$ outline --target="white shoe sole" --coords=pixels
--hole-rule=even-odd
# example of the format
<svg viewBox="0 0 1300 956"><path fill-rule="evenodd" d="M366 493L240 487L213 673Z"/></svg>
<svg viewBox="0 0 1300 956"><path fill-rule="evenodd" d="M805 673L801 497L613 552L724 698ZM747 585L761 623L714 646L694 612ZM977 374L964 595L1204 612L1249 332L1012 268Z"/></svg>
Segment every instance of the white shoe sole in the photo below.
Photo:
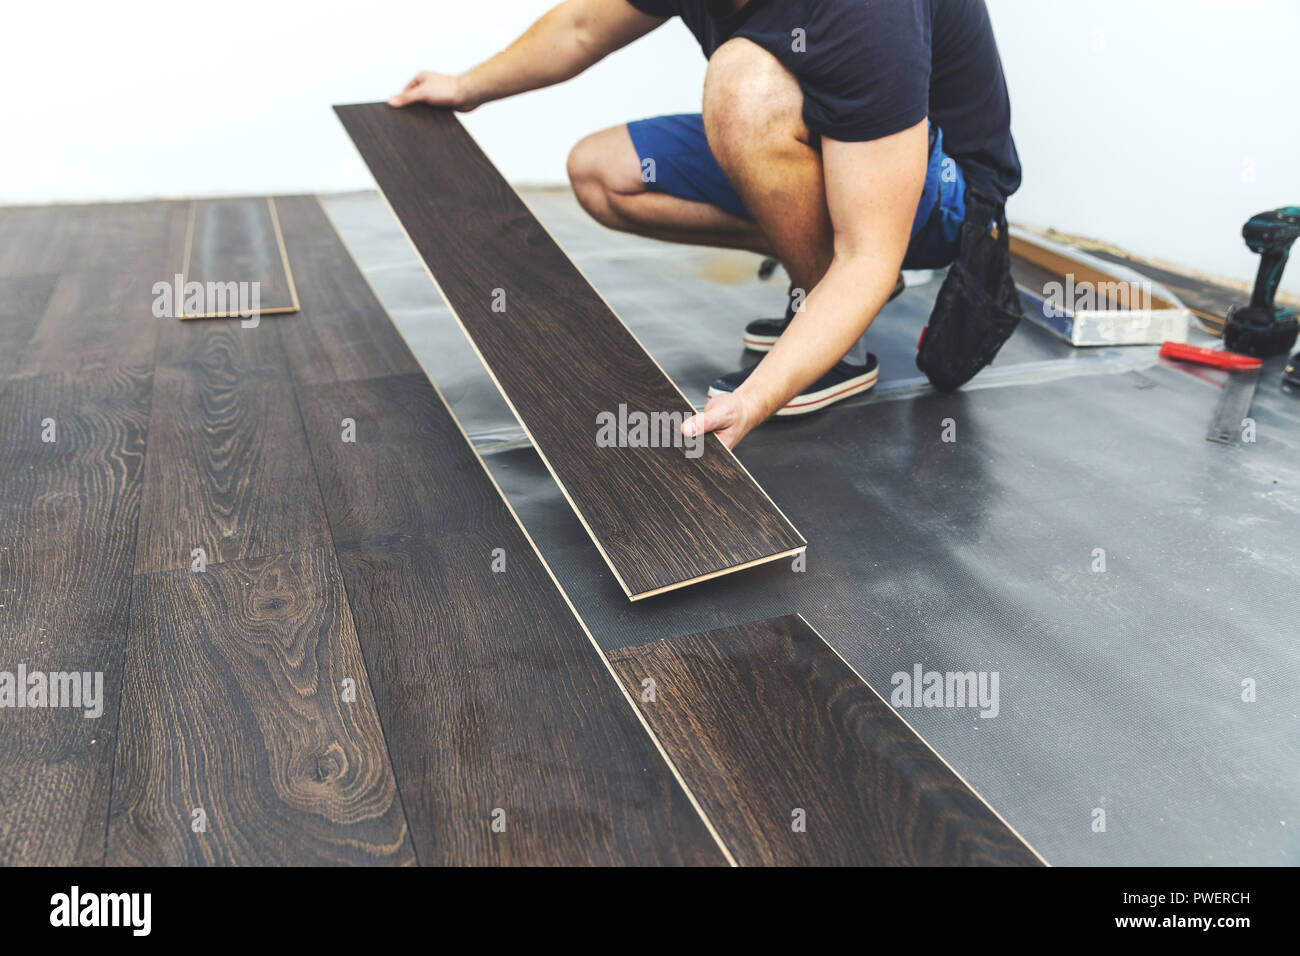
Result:
<svg viewBox="0 0 1300 956"><path fill-rule="evenodd" d="M775 344L779 336L772 336L756 335L747 332L743 334L743 344L745 349L750 351L761 352L770 351Z"/></svg>
<svg viewBox="0 0 1300 956"><path fill-rule="evenodd" d="M775 344L779 337L752 333L746 331L741 333L744 348L751 351L760 352L770 351ZM900 296L908 284L904 281L900 281L888 299L887 304ZM900 280L904 280L903 276L900 272Z"/></svg>
<svg viewBox="0 0 1300 956"><path fill-rule="evenodd" d="M776 416L794 416L812 413L867 391L875 385L879 374L879 365L870 371L825 389L800 395L776 412ZM726 393L711 386L707 393L709 397Z"/></svg>

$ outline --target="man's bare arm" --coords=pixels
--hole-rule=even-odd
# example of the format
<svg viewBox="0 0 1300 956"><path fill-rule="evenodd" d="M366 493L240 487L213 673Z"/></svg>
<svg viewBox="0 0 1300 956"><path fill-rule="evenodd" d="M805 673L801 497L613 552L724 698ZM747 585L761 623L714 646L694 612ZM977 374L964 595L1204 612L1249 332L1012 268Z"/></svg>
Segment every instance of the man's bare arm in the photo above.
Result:
<svg viewBox="0 0 1300 956"><path fill-rule="evenodd" d="M461 75L448 75L426 71L417 74L404 89L388 101L393 107L419 103L468 111L486 102L560 83L577 75L610 54L642 36L666 21L640 12L625 0L567 0L549 11L503 51Z"/></svg>
<svg viewBox="0 0 1300 956"><path fill-rule="evenodd" d="M714 397L702 412L687 421L687 433L716 431L724 442L733 448L745 435L827 371L853 346L889 298L907 249L912 224L924 184L927 166L928 124L924 121L910 129L873 142L847 143L823 138L822 152L827 204L834 231L834 256L828 271L804 301L804 306L747 380L735 392Z"/></svg>

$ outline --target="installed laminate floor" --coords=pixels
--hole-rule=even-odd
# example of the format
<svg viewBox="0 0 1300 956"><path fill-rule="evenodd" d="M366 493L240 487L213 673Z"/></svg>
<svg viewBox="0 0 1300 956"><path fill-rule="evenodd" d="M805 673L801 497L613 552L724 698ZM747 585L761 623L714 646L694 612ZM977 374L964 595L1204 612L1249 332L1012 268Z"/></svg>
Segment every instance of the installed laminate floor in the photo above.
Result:
<svg viewBox="0 0 1300 956"><path fill-rule="evenodd" d="M306 340L313 337L313 323L280 323L317 475L418 858L424 864L723 864L727 859L642 725L592 642L425 374L380 374L341 382L321 381L320 364ZM313 199L283 208L290 230L316 223L315 261L347 295L332 332L341 340L371 338L382 343L393 327ZM385 367L401 342L384 346L375 358Z"/></svg>
<svg viewBox="0 0 1300 956"><path fill-rule="evenodd" d="M181 269L188 203L0 211L0 237L22 236L33 254L0 252L0 309L7 361L0 375L0 672L0 801L0 864L725 864L729 860L437 394L395 330L313 197L290 197L279 202L287 252L305 278L299 314L244 323L154 317L151 286ZM118 241L100 260L86 259L86 235ZM27 674L55 675L43 695L28 690ZM20 674L23 709L12 697Z"/></svg>

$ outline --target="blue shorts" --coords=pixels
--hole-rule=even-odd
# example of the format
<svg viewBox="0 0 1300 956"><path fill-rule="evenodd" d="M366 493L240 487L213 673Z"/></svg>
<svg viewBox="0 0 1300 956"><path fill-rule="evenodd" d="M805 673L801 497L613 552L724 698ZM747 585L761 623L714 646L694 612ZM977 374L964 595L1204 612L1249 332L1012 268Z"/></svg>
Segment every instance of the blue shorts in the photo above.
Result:
<svg viewBox="0 0 1300 956"><path fill-rule="evenodd" d="M688 200L712 204L738 217L753 219L708 147L701 113L669 115L629 122L627 127L640 161L646 188ZM943 268L955 260L960 229L965 217L966 180L960 166L943 151L942 131L932 126L929 164L921 200L918 206L903 267L907 269Z"/></svg>

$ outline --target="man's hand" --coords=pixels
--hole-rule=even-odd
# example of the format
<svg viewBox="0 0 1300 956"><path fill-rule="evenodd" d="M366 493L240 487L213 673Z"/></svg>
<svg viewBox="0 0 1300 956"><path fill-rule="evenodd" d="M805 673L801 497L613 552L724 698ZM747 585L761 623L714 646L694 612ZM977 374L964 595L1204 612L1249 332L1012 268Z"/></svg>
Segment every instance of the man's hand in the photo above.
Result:
<svg viewBox="0 0 1300 956"><path fill-rule="evenodd" d="M387 102L391 107L402 107L415 103L423 103L437 107L449 108L468 113L479 104L468 97L461 77L441 74L429 71L421 71L401 91L390 98Z"/></svg>
<svg viewBox="0 0 1300 956"><path fill-rule="evenodd" d="M666 19L645 14L623 0L565 0L545 14L504 51L458 77L426 71L417 74L402 91L387 100L392 108L418 103L467 112L487 102L552 85L574 77L609 54L659 26Z"/></svg>
<svg viewBox="0 0 1300 956"><path fill-rule="evenodd" d="M834 232L834 257L827 272L805 298L804 306L764 358L734 394L713 398L701 413L683 423L704 432L715 431L729 448L821 376L850 350L890 297L906 251L927 168L928 124L924 119L910 129L879 140L847 143L823 137L823 164L827 203Z"/></svg>
<svg viewBox="0 0 1300 956"><path fill-rule="evenodd" d="M729 448L733 448L760 422L743 391L713 395L702 411L686 420L681 428L686 437L715 432L720 440Z"/></svg>

